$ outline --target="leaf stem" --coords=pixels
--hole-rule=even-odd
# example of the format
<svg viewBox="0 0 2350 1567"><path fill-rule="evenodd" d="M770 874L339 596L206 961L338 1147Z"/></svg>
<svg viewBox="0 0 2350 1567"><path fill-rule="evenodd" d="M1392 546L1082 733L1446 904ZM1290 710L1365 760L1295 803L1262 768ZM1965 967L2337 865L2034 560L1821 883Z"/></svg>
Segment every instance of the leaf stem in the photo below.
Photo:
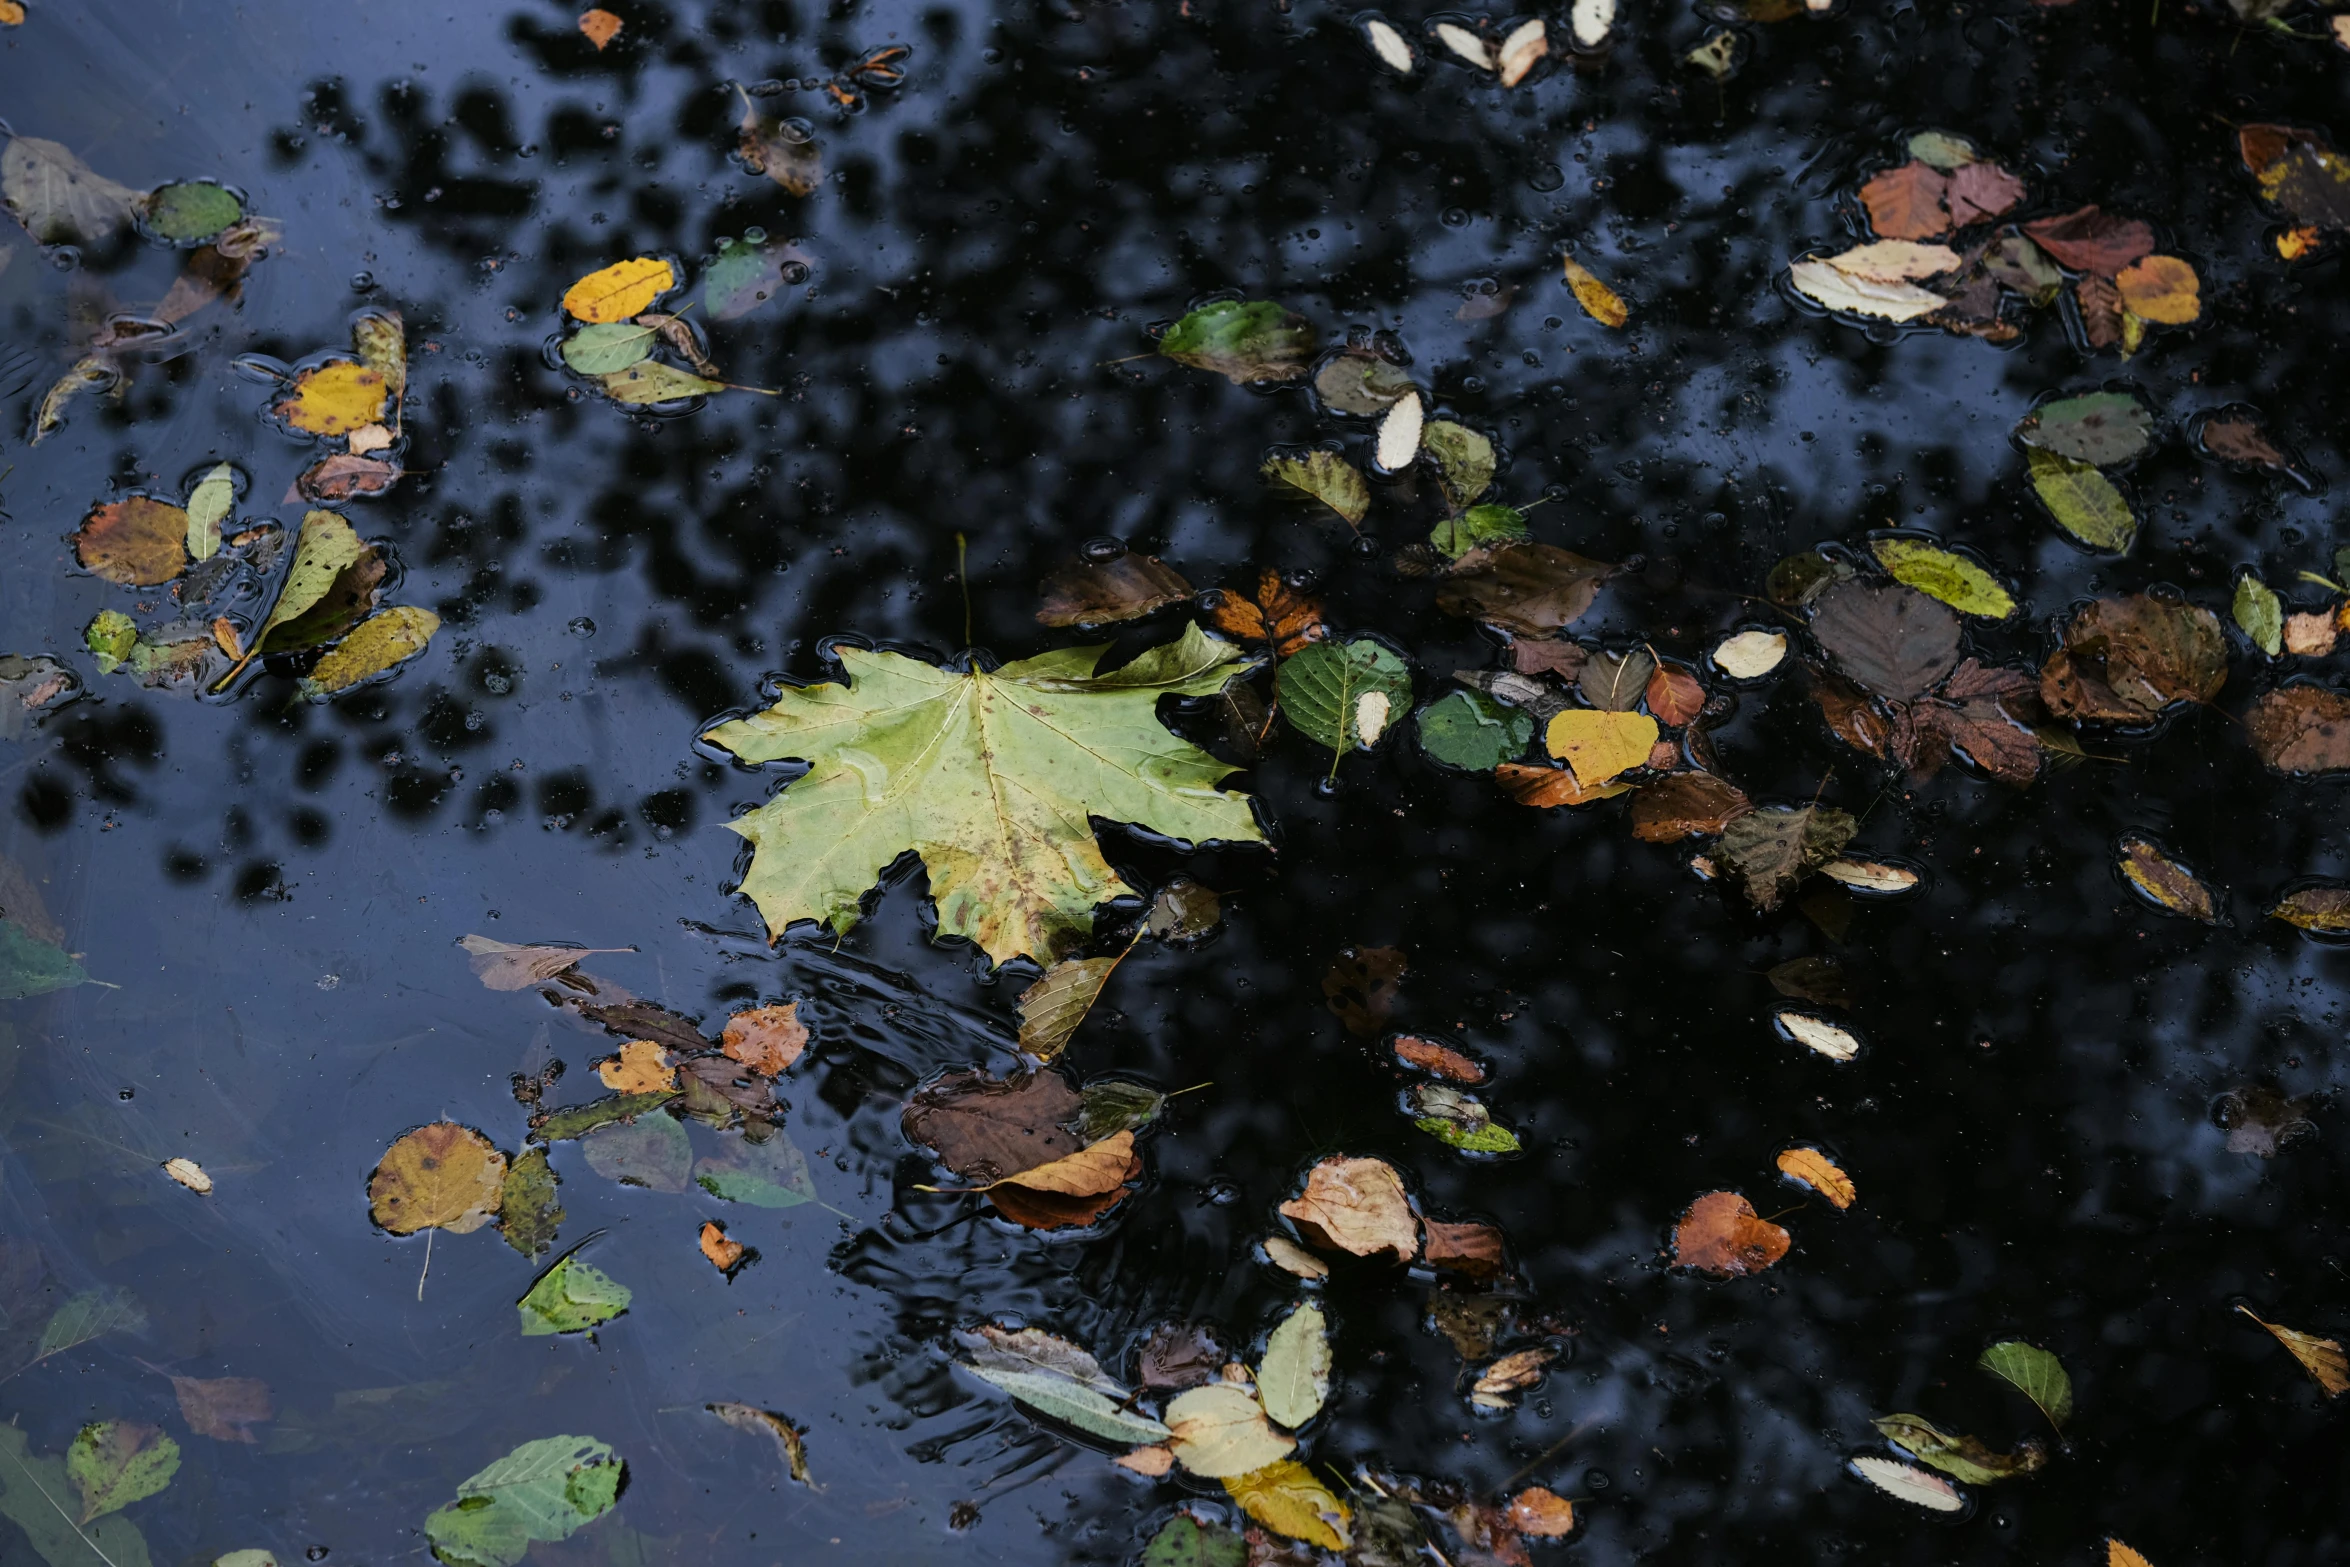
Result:
<svg viewBox="0 0 2350 1567"><path fill-rule="evenodd" d="M437 1226L427 1229L427 1244L424 1260L423 1268L420 1272L416 1295L417 1302L421 1302L424 1295L425 1282L428 1275L433 1246L433 1238L437 1230Z"/></svg>

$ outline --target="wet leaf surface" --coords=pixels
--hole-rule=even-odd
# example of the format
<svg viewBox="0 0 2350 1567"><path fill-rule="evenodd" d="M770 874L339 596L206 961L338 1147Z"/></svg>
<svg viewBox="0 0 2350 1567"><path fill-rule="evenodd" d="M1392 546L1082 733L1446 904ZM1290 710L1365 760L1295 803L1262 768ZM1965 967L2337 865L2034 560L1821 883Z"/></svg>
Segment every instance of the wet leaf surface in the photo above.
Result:
<svg viewBox="0 0 2350 1567"><path fill-rule="evenodd" d="M2073 1391L2070 1377L2056 1357L2046 1350L2019 1340L2006 1340L1987 1347L1978 1360L1980 1368L2007 1382L2029 1399L2060 1433L2073 1415Z"/></svg>
<svg viewBox="0 0 2350 1567"><path fill-rule="evenodd" d="M1712 1192L1699 1197L1683 1212L1673 1232L1673 1265L1729 1279L1765 1270L1784 1257L1792 1241L1787 1231L1762 1219L1749 1200L1734 1192Z"/></svg>

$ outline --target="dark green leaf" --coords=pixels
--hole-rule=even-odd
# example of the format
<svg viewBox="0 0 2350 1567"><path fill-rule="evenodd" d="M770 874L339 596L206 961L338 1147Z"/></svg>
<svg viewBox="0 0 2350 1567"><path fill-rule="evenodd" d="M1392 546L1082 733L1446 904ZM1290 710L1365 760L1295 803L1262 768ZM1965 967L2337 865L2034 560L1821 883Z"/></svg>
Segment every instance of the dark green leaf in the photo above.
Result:
<svg viewBox="0 0 2350 1567"><path fill-rule="evenodd" d="M1480 545L1528 538L1530 530L1522 512L1505 505L1489 503L1475 506L1436 525L1429 535L1430 544L1448 560L1455 560Z"/></svg>
<svg viewBox="0 0 2350 1567"><path fill-rule="evenodd" d="M2031 1400L2060 1432L2073 1411L2073 1392L2070 1378L2053 1354L2021 1341L1999 1341L1984 1351L1977 1365L2015 1387Z"/></svg>
<svg viewBox="0 0 2350 1567"><path fill-rule="evenodd" d="M543 1253L552 1243L566 1211L557 1205L558 1178L552 1173L544 1147L532 1147L510 1163L502 1185L498 1224L507 1244L527 1258Z"/></svg>
<svg viewBox="0 0 2350 1567"><path fill-rule="evenodd" d="M1410 673L1401 660L1381 643L1365 638L1345 643L1326 641L1313 644L1280 663L1276 678L1277 698L1291 724L1313 741L1337 752L1373 748L1392 720L1411 700Z"/></svg>
<svg viewBox="0 0 2350 1567"><path fill-rule="evenodd" d="M1102 1079L1086 1085L1081 1091L1080 1133L1089 1145L1123 1130L1138 1130L1156 1120L1168 1097L1148 1085L1119 1079Z"/></svg>
<svg viewBox="0 0 2350 1567"><path fill-rule="evenodd" d="M1271 301L1220 301L1191 312L1170 328L1160 342L1158 353L1188 366L1223 375L1235 384L1294 380L1306 374L1315 350L1315 332L1304 319Z"/></svg>
<svg viewBox="0 0 2350 1567"><path fill-rule="evenodd" d="M188 181L161 186L149 196L144 215L147 227L158 237L178 243L193 243L211 239L244 217L242 204L235 195L215 182Z"/></svg>
<svg viewBox="0 0 2350 1567"><path fill-rule="evenodd" d="M1180 1513L1166 1523L1151 1540L1144 1553L1141 1567L1245 1567L1248 1553L1242 1536L1219 1525L1203 1525L1187 1513Z"/></svg>
<svg viewBox="0 0 2350 1567"><path fill-rule="evenodd" d="M1841 810L1809 805L1801 807L1772 806L1754 810L1731 821L1723 830L1716 852L1717 861L1739 881L1757 909L1773 910L1802 877L1836 857L1857 830L1855 818Z"/></svg>
<svg viewBox="0 0 2350 1567"><path fill-rule="evenodd" d="M1463 690L1450 693L1419 712L1416 722L1422 751L1438 762L1472 771L1488 772L1503 762L1522 756L1534 733L1534 719L1529 713L1504 705L1479 692Z"/></svg>

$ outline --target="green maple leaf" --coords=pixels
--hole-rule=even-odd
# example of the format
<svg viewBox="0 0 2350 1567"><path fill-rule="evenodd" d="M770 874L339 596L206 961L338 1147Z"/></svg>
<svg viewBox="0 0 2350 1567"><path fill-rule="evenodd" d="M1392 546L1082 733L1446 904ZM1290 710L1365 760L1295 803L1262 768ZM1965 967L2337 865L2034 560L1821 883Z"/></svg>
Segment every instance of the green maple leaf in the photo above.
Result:
<svg viewBox="0 0 2350 1567"><path fill-rule="evenodd" d="M1245 655L1193 626L1176 642L1151 649L1114 672L1095 674L1104 646L1063 649L987 671L958 672L893 653L843 648L839 657L852 682L790 689L766 712L718 726L704 737L749 762L804 759L812 768L764 806L729 824L757 849L743 887L775 936L804 918L844 932L859 916L859 901L891 862L911 848L927 865L942 935L969 937L998 963L1026 953L1047 960L1090 930L1094 904L1132 891L1100 854L1090 817L1133 823L1181 840L1264 840L1247 796L1218 787L1235 769L1169 732L1154 712L1161 695L1212 695L1239 672Z"/></svg>

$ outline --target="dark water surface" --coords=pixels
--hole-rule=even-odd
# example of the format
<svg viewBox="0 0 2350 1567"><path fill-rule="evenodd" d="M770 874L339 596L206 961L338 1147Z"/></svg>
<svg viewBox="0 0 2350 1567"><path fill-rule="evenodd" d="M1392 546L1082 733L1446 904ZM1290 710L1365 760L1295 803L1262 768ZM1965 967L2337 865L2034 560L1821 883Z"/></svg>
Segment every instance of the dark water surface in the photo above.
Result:
<svg viewBox="0 0 2350 1567"><path fill-rule="evenodd" d="M1855 905L1840 944L1796 911L1763 917L1688 872L1686 850L1635 844L1620 803L1556 812L1428 763L1401 731L1330 790L1327 753L1288 734L1240 781L1278 845L1183 853L1107 828L1105 843L1138 887L1183 871L1225 892L1226 926L1191 950L1144 944L1068 1057L1190 1093L1145 1138L1148 1186L1097 1231L1052 1239L911 1189L937 1179L898 1127L904 1097L943 1069L1012 1066L1012 1000L1028 976L936 944L919 866L839 943L804 928L770 951L723 823L772 792L773 778L696 747L771 676L819 679L841 633L933 655L961 646L955 535L968 534L974 641L1004 660L1084 639L1036 626L1035 583L1087 538L1113 534L1176 565L1198 587L1314 572L1333 624L1407 651L1422 701L1495 646L1389 559L1435 519L1432 485L1382 485L1360 546L1256 476L1265 447L1339 432L1301 390L1268 395L1145 353L1150 331L1217 289L1281 300L1339 337L1394 333L1450 416L1504 448L1498 495L1535 499L1535 537L1606 560L1640 559L1576 629L1692 658L1741 623L1772 561L1870 528L1918 527L1977 549L2017 582L2027 611L1979 648L2036 661L2076 599L2167 583L2222 612L2237 568L2328 570L2338 500L2198 458L2182 438L2193 414L2249 402L2302 452L2343 475L2340 261L2290 270L2235 155L2236 122L2350 123L2350 61L2331 45L2238 28L2208 10L1857 3L1832 15L1748 28L1739 74L1719 86L1681 58L1718 23L1689 8L1626 7L1613 55L1512 90L1426 56L1416 81L1377 70L1345 12L1315 3L618 7L628 25L599 55L560 7L42 2L0 38L0 105L9 125L138 188L210 176L241 188L284 244L117 403L90 396L37 448L23 445L40 391L77 353L68 324L90 299L150 303L173 276L172 254L137 244L54 266L11 226L0 276L0 356L39 359L0 412L0 650L65 659L89 695L0 748L1 836L100 985L0 1005L0 1220L48 1279L8 1307L37 1324L70 1293L114 1285L152 1324L33 1364L0 1385L0 1408L45 1455L86 1420L164 1426L186 1451L167 1491L129 1510L158 1564L262 1546L283 1562L427 1560L420 1524L461 1480L519 1442L584 1432L630 1466L616 1514L539 1562L1122 1562L1187 1488L1095 1457L948 1368L946 1333L1010 1313L1092 1349L1122 1371L1151 1325L1190 1317L1245 1345L1298 1296L1252 1254L1307 1163L1332 1151L1393 1160L1424 1209L1501 1224L1523 1282L1509 1345L1551 1342L1568 1358L1512 1415L1474 1416L1430 1284L1343 1269L1326 1291L1340 1379L1310 1453L1481 1493L1520 1476L1584 1500L1571 1542L1536 1549L1593 1563L2100 1562L2118 1533L2159 1563L2336 1564L2350 1555L2340 1413L2259 1329L2230 1308L2337 1337L2347 1328L2341 954L2260 916L2278 887L2348 871L2338 789L2265 773L2242 742L2243 698L2270 678L2239 644L2216 706L2025 790L1951 771L1917 787L1830 738L1798 680L1739 694L1722 762L1751 794L1866 813L1857 849L1928 873L1899 901ZM714 1026L744 1005L796 998L815 1032L785 1122L833 1213L727 1211L762 1259L729 1284L693 1238L721 1205L615 1185L557 1151L564 1244L606 1230L591 1255L635 1303L593 1339L518 1337L513 1302L540 1267L487 1233L396 1240L370 1226L364 1182L387 1143L446 1116L519 1147L509 1074L562 1058L557 1100L597 1091L586 1063L611 1043L531 992L485 990L453 944L464 933L641 949L590 966ZM410 332L409 467L392 495L344 510L397 560L394 596L446 621L390 682L305 705L282 673L204 703L96 675L80 629L136 595L80 571L65 540L86 508L233 460L253 477L241 514L298 520L270 502L311 459L231 361L343 341L350 311L396 307ZM2037 212L2090 202L2146 218L2203 276L2207 316L2126 365L2069 342L2051 312L2007 348L1932 332L1870 332L1818 316L1774 280L1808 247L1851 243L1850 190L1904 135L1939 126L2030 175ZM684 417L643 418L584 392L549 356L573 279L612 260L661 252L691 265L754 226L801 246L813 274L775 306L711 326L732 378L782 396L723 395ZM2023 1335L2061 1357L2080 1415L2040 1476L1984 1490L1952 1523L1872 1492L1843 1469L1875 1415L1912 1408L2000 1448L2038 1418L1971 1368L1993 1338ZM2121 376L2153 406L2166 433L2131 477L2146 531L2132 556L2093 557L2070 545L2032 503L2009 428L2039 396ZM1475 1162L1442 1148L1399 1112L1397 1076L1325 1009L1320 979L1341 948L1389 944L1409 954L1394 1026L1455 1037L1497 1068L1488 1097L1526 1141L1522 1156ZM1756 1279L1712 1283L1667 1272L1672 1218L1697 1192L1741 1188L1770 1213L1774 1153L1795 1140L1830 1150L1861 1200L1801 1210L1788 1260ZM909 80L845 114L809 90L763 101L808 117L831 176L800 201L730 158L739 82L822 77L889 41L910 44ZM1869 1042L1838 1068L1775 1037L1774 964L1836 953L1860 976L1851 1025ZM2162 917L2112 871L2125 832L2147 833L2228 891L2216 928ZM271 1385L277 1413L252 1446L190 1433L159 1370ZM2272 1160L2227 1151L2215 1103L2247 1085L2315 1098L2316 1131ZM772 1451L703 1412L713 1400L782 1410L805 1427L818 1493L783 1479ZM1577 311L1557 269L1564 243L1631 301L1620 335ZM1484 283L1518 290L1511 309L1456 319ZM156 1172L173 1155L217 1182L208 1199ZM41 1559L0 1521L0 1563Z"/></svg>

